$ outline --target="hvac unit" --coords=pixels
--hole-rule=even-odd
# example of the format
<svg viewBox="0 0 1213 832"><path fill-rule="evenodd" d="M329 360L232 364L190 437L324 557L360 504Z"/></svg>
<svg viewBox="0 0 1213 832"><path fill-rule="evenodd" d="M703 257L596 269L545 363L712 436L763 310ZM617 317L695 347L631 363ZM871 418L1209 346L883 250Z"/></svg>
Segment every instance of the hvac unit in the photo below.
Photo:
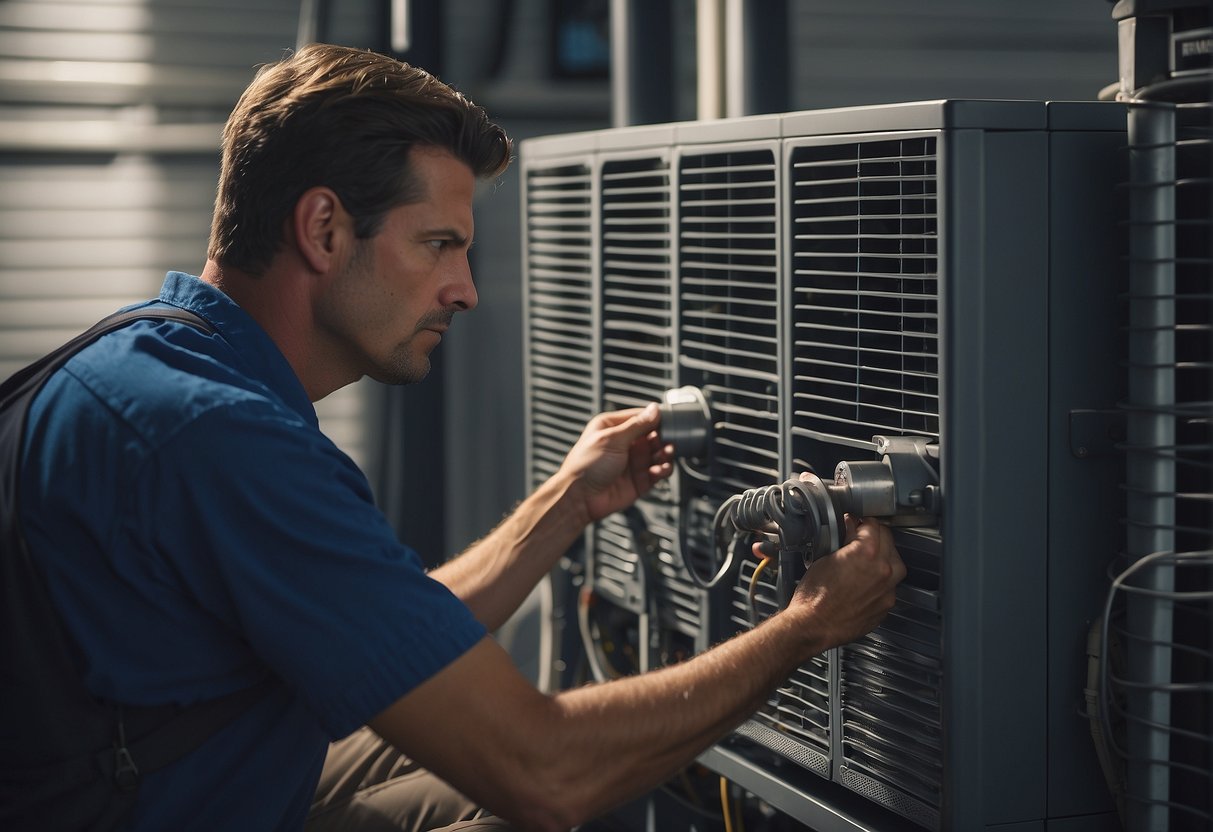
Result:
<svg viewBox="0 0 1213 832"><path fill-rule="evenodd" d="M922 481L897 496L895 540L909 571L892 614L872 634L802 665L757 714L699 760L781 812L820 830L968 830L1003 828L1089 830L1113 828L1114 816L1087 715L1088 632L1107 586L1106 567L1120 548L1121 456L1114 450L1122 392L1118 294L1124 290L1118 224L1126 110L1116 104L940 101L630 128L534 139L522 144L528 449L531 485L548 477L594 412L665 400L669 413L702 410L702 430L672 476L630 511L599 522L554 577L557 594L546 632L558 685L637 672L685 659L775 613L792 576L719 544L718 514L737 495L812 471L825 483L879 469Z"/></svg>

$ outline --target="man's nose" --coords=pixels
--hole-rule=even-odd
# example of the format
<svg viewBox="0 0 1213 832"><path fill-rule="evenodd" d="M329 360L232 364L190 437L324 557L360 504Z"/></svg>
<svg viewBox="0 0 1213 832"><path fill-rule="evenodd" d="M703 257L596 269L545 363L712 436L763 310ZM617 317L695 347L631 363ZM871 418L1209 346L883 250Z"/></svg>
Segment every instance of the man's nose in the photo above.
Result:
<svg viewBox="0 0 1213 832"><path fill-rule="evenodd" d="M478 294L474 282L469 262L464 258L458 272L449 283L441 300L444 306L453 306L463 311L474 309L478 302Z"/></svg>

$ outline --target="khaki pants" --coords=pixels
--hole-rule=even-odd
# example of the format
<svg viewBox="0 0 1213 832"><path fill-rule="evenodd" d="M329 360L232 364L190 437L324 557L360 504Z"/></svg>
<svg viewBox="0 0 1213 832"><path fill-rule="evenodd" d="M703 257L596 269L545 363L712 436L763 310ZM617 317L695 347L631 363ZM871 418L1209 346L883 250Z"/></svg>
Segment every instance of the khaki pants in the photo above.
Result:
<svg viewBox="0 0 1213 832"><path fill-rule="evenodd" d="M331 745L305 828L306 832L467 832L474 830L510 830L508 824L482 810L453 788L402 754L368 728L363 729Z"/></svg>

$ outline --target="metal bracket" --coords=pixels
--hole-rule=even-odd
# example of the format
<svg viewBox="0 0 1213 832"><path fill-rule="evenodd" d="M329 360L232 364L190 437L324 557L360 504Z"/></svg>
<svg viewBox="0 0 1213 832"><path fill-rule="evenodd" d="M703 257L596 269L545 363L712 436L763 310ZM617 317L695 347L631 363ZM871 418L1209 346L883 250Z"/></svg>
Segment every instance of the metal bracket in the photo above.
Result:
<svg viewBox="0 0 1213 832"><path fill-rule="evenodd" d="M1081 459L1110 455L1116 452L1116 445L1124 441L1127 434L1127 416L1123 410L1071 410L1069 414L1069 442L1072 455Z"/></svg>

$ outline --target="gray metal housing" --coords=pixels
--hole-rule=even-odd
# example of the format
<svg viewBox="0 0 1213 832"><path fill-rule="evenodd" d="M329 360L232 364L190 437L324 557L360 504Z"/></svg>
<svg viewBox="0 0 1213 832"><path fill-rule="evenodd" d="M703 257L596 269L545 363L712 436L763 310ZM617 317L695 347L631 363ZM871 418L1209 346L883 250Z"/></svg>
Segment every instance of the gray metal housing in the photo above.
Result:
<svg viewBox="0 0 1213 832"><path fill-rule="evenodd" d="M1111 806L1082 711L1088 623L1099 613L1107 563L1121 544L1117 513L1121 462L1106 433L1120 392L1117 298L1122 270L1116 238L1126 111L1116 104L1009 101L935 101L616 129L527 140L521 145L529 485L548 477L594 412L658 400L665 389L692 384L707 392L715 419L713 448L639 503L637 513L600 522L558 574L547 638L553 685L575 683L578 664L606 673L594 642L608 624L588 631L578 589L632 624L631 673L697 654L773 612L773 586L759 579L749 601L754 562L743 563L723 588L703 589L687 575L712 573L711 517L726 496L812 468L827 477L839 460L872 459L874 434L924 436L940 442L944 509L939 527L897 531L897 544L910 570L895 610L877 631L803 666L757 715L700 761L817 830L1113 829Z"/></svg>

